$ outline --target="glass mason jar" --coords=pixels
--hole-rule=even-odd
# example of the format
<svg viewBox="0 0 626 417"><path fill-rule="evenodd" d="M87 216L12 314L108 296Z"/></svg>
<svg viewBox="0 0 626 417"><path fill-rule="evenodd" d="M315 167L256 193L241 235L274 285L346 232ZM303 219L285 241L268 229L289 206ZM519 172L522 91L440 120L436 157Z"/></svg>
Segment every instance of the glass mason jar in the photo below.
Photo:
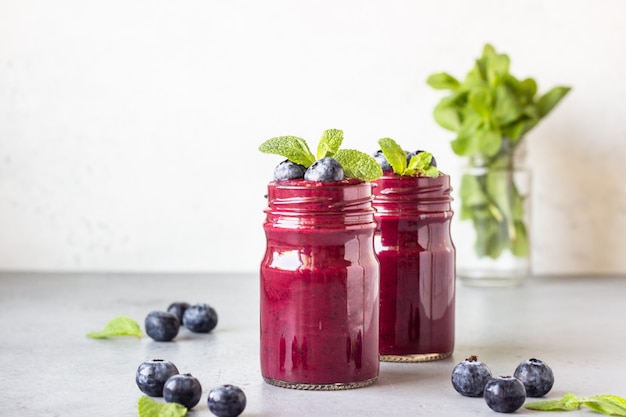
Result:
<svg viewBox="0 0 626 417"><path fill-rule="evenodd" d="M455 324L455 248L451 239L450 228L452 218L450 177L442 174L438 177L405 177L390 173L386 173L377 180L374 189L377 226L375 237L375 248L380 264L380 352L382 361L405 362L419 362L441 359L451 356L454 346Z"/></svg>
<svg viewBox="0 0 626 417"><path fill-rule="evenodd" d="M376 225L372 203L372 183L349 179L341 182L325 183L297 180L271 182L268 187L268 205L264 227L267 242L266 251L260 267L260 351L262 376L266 382L282 387L311 390L336 390L362 387L374 383L379 373L378 335L379 267L373 248L373 238Z"/></svg>
<svg viewBox="0 0 626 417"><path fill-rule="evenodd" d="M454 226L458 259L457 268L459 279L466 284L477 286L511 286L521 284L531 273L530 244L530 207L531 175L529 171L517 164L513 154L503 154L495 162L488 165L477 163L465 168L460 177L457 216Z"/></svg>

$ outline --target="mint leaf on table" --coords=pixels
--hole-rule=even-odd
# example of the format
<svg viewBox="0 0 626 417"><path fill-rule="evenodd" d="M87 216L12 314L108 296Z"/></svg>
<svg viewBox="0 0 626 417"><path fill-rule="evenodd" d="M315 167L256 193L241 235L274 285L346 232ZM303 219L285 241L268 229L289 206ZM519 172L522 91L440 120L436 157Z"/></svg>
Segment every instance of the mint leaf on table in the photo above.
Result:
<svg viewBox="0 0 626 417"><path fill-rule="evenodd" d="M184 417L187 412L187 408L177 403L170 403L164 404L156 401L146 396L142 396L138 402L138 411L139 417Z"/></svg>
<svg viewBox="0 0 626 417"><path fill-rule="evenodd" d="M582 403L587 407L595 411L609 415L616 416L622 416L626 417L626 399L613 395L596 395L596 396L584 398L581 399Z"/></svg>
<svg viewBox="0 0 626 417"><path fill-rule="evenodd" d="M316 156L318 160L327 157L332 157L339 149L343 141L343 131L338 129L329 129L324 131L322 136L318 144Z"/></svg>
<svg viewBox="0 0 626 417"><path fill-rule="evenodd" d="M595 411L608 415L626 417L626 399L615 395L598 395L590 397L578 397L572 393L568 393L559 400L545 400L526 403L524 407L531 410L542 411L569 411L578 409L583 405Z"/></svg>
<svg viewBox="0 0 626 417"><path fill-rule="evenodd" d="M569 411L579 409L581 403L579 399L573 393L568 393L558 400L545 400L529 402L523 405L524 407L531 410L542 411Z"/></svg>
<svg viewBox="0 0 626 417"><path fill-rule="evenodd" d="M102 330L87 333L87 337L97 339L101 339L118 336L134 336L138 338L142 337L142 331L136 321L129 317L125 316L119 316L109 321Z"/></svg>
<svg viewBox="0 0 626 417"><path fill-rule="evenodd" d="M382 174L382 170L379 164L370 156L360 151L344 149L339 149L333 156L333 158L342 165L346 177L357 178L366 181L371 181L379 178Z"/></svg>
<svg viewBox="0 0 626 417"><path fill-rule="evenodd" d="M259 146L259 150L264 153L281 155L294 163L302 165L307 168L315 162L315 157L310 150L305 140L301 138L293 136L282 136L278 137L272 138L264 142Z"/></svg>

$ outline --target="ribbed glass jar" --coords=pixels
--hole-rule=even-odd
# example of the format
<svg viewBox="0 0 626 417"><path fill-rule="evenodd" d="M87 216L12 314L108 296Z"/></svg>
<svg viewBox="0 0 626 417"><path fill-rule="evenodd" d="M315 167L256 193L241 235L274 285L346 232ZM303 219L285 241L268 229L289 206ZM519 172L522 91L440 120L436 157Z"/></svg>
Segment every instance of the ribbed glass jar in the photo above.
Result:
<svg viewBox="0 0 626 417"><path fill-rule="evenodd" d="M372 183L355 180L327 183L298 180L270 182L268 189L265 229L267 245L260 269L261 369L265 382L282 387L313 390L337 390L367 386L377 379L379 371L378 332L379 282L379 265L373 249L373 239L376 226L372 204Z"/></svg>
<svg viewBox="0 0 626 417"><path fill-rule="evenodd" d="M387 171L376 183L374 189L377 226L375 237L375 248L380 264L380 352L382 361L405 362L420 362L446 358L452 354L454 345L455 323L455 248L451 239L450 226L452 217L450 177L443 174L437 177L400 176Z"/></svg>

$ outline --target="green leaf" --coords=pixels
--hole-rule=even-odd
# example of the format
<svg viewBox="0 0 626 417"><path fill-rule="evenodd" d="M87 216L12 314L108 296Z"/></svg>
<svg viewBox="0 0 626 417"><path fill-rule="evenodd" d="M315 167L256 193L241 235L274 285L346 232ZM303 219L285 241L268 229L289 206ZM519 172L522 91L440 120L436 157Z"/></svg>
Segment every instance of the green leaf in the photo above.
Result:
<svg viewBox="0 0 626 417"><path fill-rule="evenodd" d="M396 174L403 175L407 167L407 163L406 159L407 157L406 153L393 139L389 138L383 138L378 140L378 143L385 157L393 169Z"/></svg>
<svg viewBox="0 0 626 417"><path fill-rule="evenodd" d="M432 160L433 156L431 153L423 151L411 157L406 170L401 175L411 176L416 175L420 175L432 177L435 177L439 176L439 171L437 167L431 165Z"/></svg>
<svg viewBox="0 0 626 417"><path fill-rule="evenodd" d="M137 406L139 417L184 417L187 413L187 408L177 403L160 403L153 399L143 395L139 400Z"/></svg>
<svg viewBox="0 0 626 417"><path fill-rule="evenodd" d="M110 337L121 336L134 336L138 338L142 337L142 331L136 321L129 317L125 316L121 316L110 320L102 330L87 333L87 337L98 339L102 339Z"/></svg>
<svg viewBox="0 0 626 417"><path fill-rule="evenodd" d="M493 114L494 118L499 125L504 126L514 122L523 116L522 108L517 97L508 85L501 85L496 88L496 96Z"/></svg>
<svg viewBox="0 0 626 417"><path fill-rule="evenodd" d="M433 88L439 90L443 90L447 89L452 90L457 90L460 86L460 82L455 78L449 74L444 72L433 74L427 78L427 84Z"/></svg>
<svg viewBox="0 0 626 417"><path fill-rule="evenodd" d="M315 161L315 157L310 150L305 140L294 136L282 136L278 137L272 138L264 142L259 146L259 150L264 153L280 155L288 159L292 162L305 166L307 168Z"/></svg>
<svg viewBox="0 0 626 417"><path fill-rule="evenodd" d="M461 112L449 98L443 98L439 103L433 110L433 115L436 122L442 127L448 130L456 132L460 129L461 125Z"/></svg>
<svg viewBox="0 0 626 417"><path fill-rule="evenodd" d="M475 137L478 143L480 151L490 157L496 155L500 149L502 141L502 133L495 130L487 129L482 129L484 130L479 130L475 133Z"/></svg>
<svg viewBox="0 0 626 417"><path fill-rule="evenodd" d="M572 88L566 87L561 86L559 87L555 87L539 98L537 102L537 106L540 118L544 118L560 101Z"/></svg>
<svg viewBox="0 0 626 417"><path fill-rule="evenodd" d="M568 393L559 400L544 400L538 401L528 402L524 404L524 408L532 410L541 411L570 411L574 410L579 409L581 403L579 399L572 393Z"/></svg>
<svg viewBox="0 0 626 417"><path fill-rule="evenodd" d="M494 98L491 89L484 86L479 86L472 89L469 93L468 102L474 111L484 120L490 120L493 110L494 102Z"/></svg>
<svg viewBox="0 0 626 417"><path fill-rule="evenodd" d="M626 417L626 399L613 395L599 395L588 398L581 399L583 405L595 411L609 415Z"/></svg>
<svg viewBox="0 0 626 417"><path fill-rule="evenodd" d="M382 174L382 170L379 164L371 156L360 151L354 150L340 149L334 154L333 158L337 160L342 166L346 177L354 178L358 178L364 181L371 181L379 178Z"/></svg>
<svg viewBox="0 0 626 417"><path fill-rule="evenodd" d="M322 136L318 144L316 156L318 160L327 157L332 157L339 149L343 141L343 131L338 129L329 129L324 131Z"/></svg>

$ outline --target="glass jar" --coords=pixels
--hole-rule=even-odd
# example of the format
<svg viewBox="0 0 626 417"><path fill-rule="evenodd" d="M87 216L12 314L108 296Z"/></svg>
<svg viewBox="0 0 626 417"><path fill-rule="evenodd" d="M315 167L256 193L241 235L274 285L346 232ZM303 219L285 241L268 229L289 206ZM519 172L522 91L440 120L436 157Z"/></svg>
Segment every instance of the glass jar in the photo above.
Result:
<svg viewBox="0 0 626 417"><path fill-rule="evenodd" d="M264 380L271 384L288 388L315 390L337 390L367 386L377 379L379 371L378 341L379 265L373 249L373 238L376 225L372 203L372 184L356 180L326 183L297 180L270 182L268 189L268 205L264 227L267 242L265 255L260 266L260 343L261 369Z"/></svg>
<svg viewBox="0 0 626 417"><path fill-rule="evenodd" d="M524 167L525 154L523 147L514 152L499 154L487 163L472 160L470 165L463 170L458 186L459 196L454 227L454 237L459 259L457 266L458 277L464 284L476 286L513 286L522 284L531 273L530 199L531 189L531 172Z"/></svg>
<svg viewBox="0 0 626 417"><path fill-rule="evenodd" d="M451 355L454 347L455 321L455 248L451 239L450 226L452 217L450 177L443 174L437 177L409 177L388 172L376 181L374 189L377 226L375 237L375 248L380 264L380 353L382 361L399 362L418 362L442 359Z"/></svg>

